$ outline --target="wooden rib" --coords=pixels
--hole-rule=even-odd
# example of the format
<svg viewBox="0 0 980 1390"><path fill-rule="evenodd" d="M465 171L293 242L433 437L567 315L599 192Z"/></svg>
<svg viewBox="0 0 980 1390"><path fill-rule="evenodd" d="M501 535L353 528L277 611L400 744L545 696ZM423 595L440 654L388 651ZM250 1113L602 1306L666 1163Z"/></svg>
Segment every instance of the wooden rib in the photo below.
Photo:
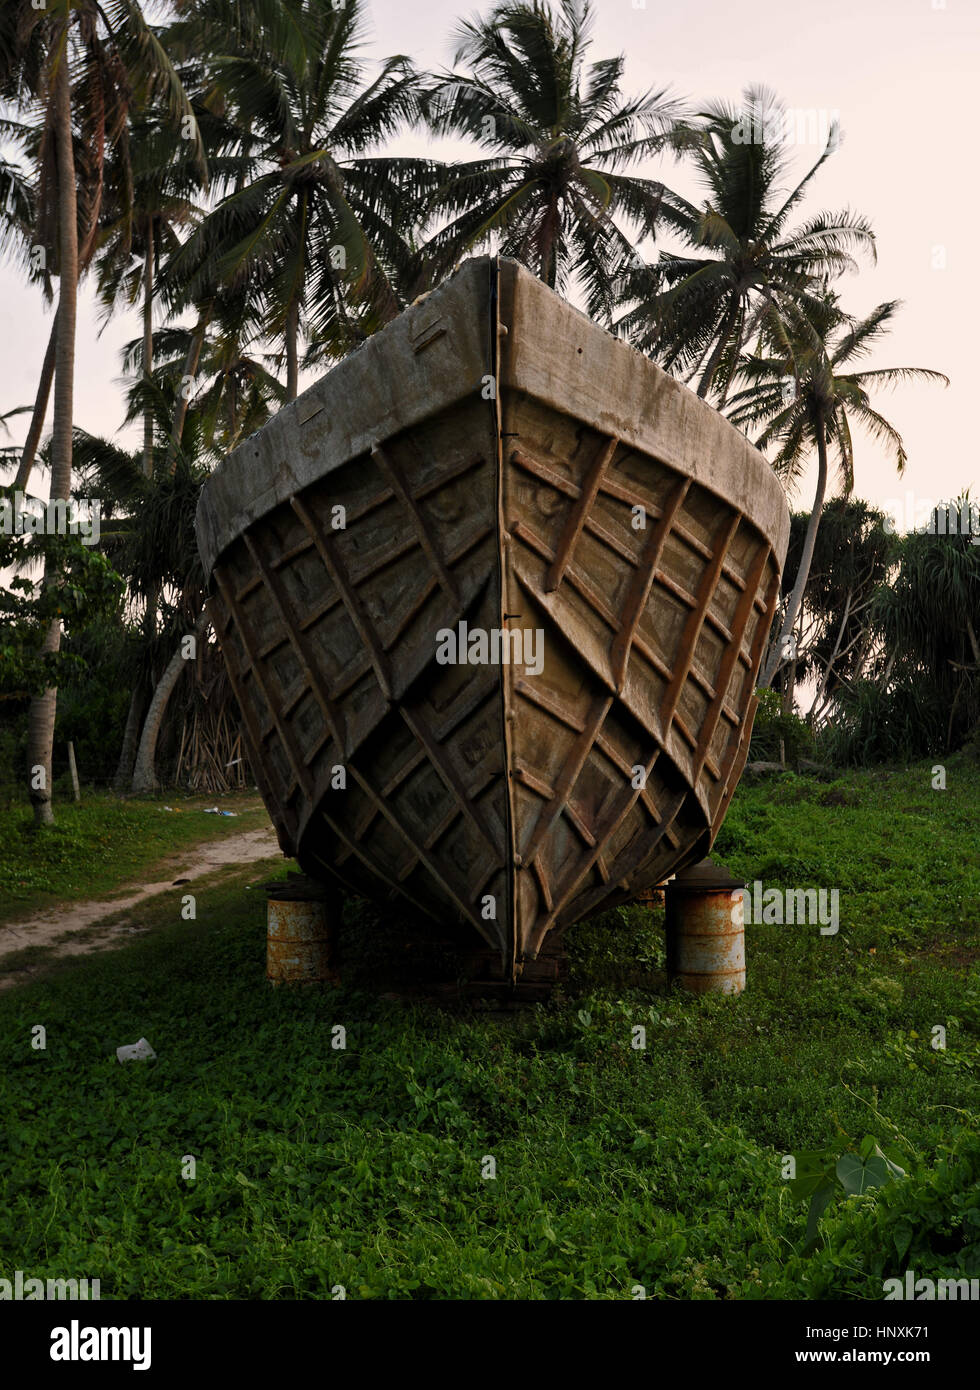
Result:
<svg viewBox="0 0 980 1390"><path fill-rule="evenodd" d="M319 815L351 853L361 861L373 876L386 883L396 897L404 898L427 916L432 916L431 909L392 878L375 862L362 843L354 840L336 823L328 813L321 808Z"/></svg>
<svg viewBox="0 0 980 1390"><path fill-rule="evenodd" d="M313 851L311 857L318 866L339 882L346 891L358 897L362 896L362 890L353 881L346 878L340 871L336 865L330 863L321 855Z"/></svg>
<svg viewBox="0 0 980 1390"><path fill-rule="evenodd" d="M475 683L465 699L461 698L451 703L442 721L432 727L433 736L438 743L442 743L468 718L474 714L492 697L497 693L496 681L491 680L484 683Z"/></svg>
<svg viewBox="0 0 980 1390"><path fill-rule="evenodd" d="M570 510L566 523L555 549L555 558L545 578L545 592L553 592L559 588L571 555L578 541L599 489L604 474L612 459L619 444L619 437L611 436L600 449L588 470L578 497Z"/></svg>
<svg viewBox="0 0 980 1390"><path fill-rule="evenodd" d="M392 687L388 659L378 640L370 619L365 610L360 596L351 582L345 565L333 546L322 532L316 520L296 496L290 499L291 506L312 537L322 560L336 587L341 594L349 617L370 656L381 691L387 701L392 701Z"/></svg>
<svg viewBox="0 0 980 1390"><path fill-rule="evenodd" d="M333 684L329 687L330 699L339 700L365 676L374 670L370 655L366 651L362 651L339 670Z"/></svg>
<svg viewBox="0 0 980 1390"><path fill-rule="evenodd" d="M268 786L271 779L267 777L262 752L265 740L260 733L252 706L245 695L239 673L229 651L225 656L225 664L232 690L240 709L248 740L252 744L253 772L260 787ZM225 596L228 590L227 584L223 584L220 567L216 565L213 571L213 577L218 586L228 618L229 626L235 619L235 611L229 607ZM272 816L277 828L285 839L292 843L292 837L284 817L273 811ZM271 795L263 798L268 806L276 802ZM287 802L292 790L287 787ZM209 613L214 605L208 603Z"/></svg>
<svg viewBox="0 0 980 1390"><path fill-rule="evenodd" d="M281 570L308 551L314 548L314 542L308 534L301 537L299 541L276 556L271 563L271 567L277 570Z"/></svg>
<svg viewBox="0 0 980 1390"><path fill-rule="evenodd" d="M633 637L641 619L671 524L691 485L691 478L680 478L643 548L641 563L632 577L624 599L619 629L614 638L610 652L611 667L617 691L621 692L625 680Z"/></svg>
<svg viewBox="0 0 980 1390"><path fill-rule="evenodd" d="M614 799L614 809L599 834L593 831L594 843L591 852L583 863L575 867L550 916L549 925L553 922L573 895L579 883L587 875L595 861L605 850L612 837L638 800L653 769L662 751L658 747L645 768L644 787L634 788L631 782L621 789L620 797Z"/></svg>
<svg viewBox="0 0 980 1390"><path fill-rule="evenodd" d="M312 782L307 768L287 726L281 719L278 712L278 702L273 699L267 685L260 665L255 656L255 635L245 614L236 608L226 581L222 573L216 569L214 575L225 602L234 616L238 634L249 663L249 670L266 702L292 770L295 781L312 803L313 793Z"/></svg>
<svg viewBox="0 0 980 1390"><path fill-rule="evenodd" d="M519 678L514 685L514 689L525 698L551 714L558 720L579 734L585 728L585 722L565 706L560 699L545 689L540 689L523 678Z"/></svg>
<svg viewBox="0 0 980 1390"><path fill-rule="evenodd" d="M479 453L452 466L414 489L415 498L424 499L432 493L442 490L445 486L486 463L485 457Z"/></svg>
<svg viewBox="0 0 980 1390"><path fill-rule="evenodd" d="M771 550L769 543L760 544L746 577L745 587L739 598L733 619L732 639L724 651L715 682L716 695L704 719L695 752L695 763L692 780L696 784L723 711L729 685L738 657L744 632L753 604L753 599Z"/></svg>
<svg viewBox="0 0 980 1390"><path fill-rule="evenodd" d="M346 730L344 718L323 692L323 683L318 677L316 661L306 636L301 631L298 616L294 610L280 575L270 569L252 536L246 531L242 536L253 562L261 575L306 678L307 687L320 707L325 721L342 756L346 747Z"/></svg>
<svg viewBox="0 0 980 1390"><path fill-rule="evenodd" d="M713 830L717 828L727 806L737 778L747 757L749 740L742 737L742 728L750 711L754 710L757 700L753 692L747 702L738 733L730 739L730 745L722 764L719 778L723 786L722 797L712 825ZM750 651L749 666L750 673L757 672L777 602L779 590L779 574L774 570L766 600L766 611L768 616L760 619L757 624Z"/></svg>
<svg viewBox="0 0 980 1390"><path fill-rule="evenodd" d="M600 491L607 495L632 507L638 506L643 508L648 516L653 515L656 520L660 516L659 508L651 505L647 496L626 485L608 476L603 482Z"/></svg>
<svg viewBox="0 0 980 1390"><path fill-rule="evenodd" d="M347 570L351 584L356 588L363 586L367 581L375 578L385 570L395 564L410 552L421 548L417 535L409 534L400 542L378 555L372 557L370 563L355 570Z"/></svg>
<svg viewBox="0 0 980 1390"><path fill-rule="evenodd" d="M697 604L697 597L691 593L664 570L657 568L654 574L654 581L674 596L688 609L694 609Z"/></svg>
<svg viewBox="0 0 980 1390"><path fill-rule="evenodd" d="M411 710L402 705L400 714L415 737L424 748L435 771L453 796L463 813L490 848L498 865L501 861L498 848L494 841L493 835L482 814L469 797L456 768L450 758L448 748L436 741L418 709Z"/></svg>
<svg viewBox="0 0 980 1390"><path fill-rule="evenodd" d="M612 695L602 695L595 698L587 715L586 726L576 739L554 785L553 795L549 805L541 810L527 846L521 853L525 864L533 864L544 839L562 813L613 703Z"/></svg>
<svg viewBox="0 0 980 1390"><path fill-rule="evenodd" d="M588 531L607 547L633 567L639 562L634 550L593 516L587 516L583 528Z"/></svg>
<svg viewBox="0 0 980 1390"><path fill-rule="evenodd" d="M736 512L723 523L715 539L715 554L704 570L698 588L695 604L685 623L680 639L671 683L664 695L660 712L665 746L669 738L671 725L693 661L707 610L711 601L726 553L741 520L741 515ZM687 736L694 748L698 741Z"/></svg>
<svg viewBox="0 0 980 1390"><path fill-rule="evenodd" d="M535 860L533 864L533 871L538 883L541 895L544 902L546 911L551 912L553 905L553 899L550 885L544 867L539 860Z"/></svg>
<svg viewBox="0 0 980 1390"><path fill-rule="evenodd" d="M594 848L596 842L596 838L592 830L573 802L569 798L563 809L568 819L585 843L589 849Z"/></svg>
<svg viewBox="0 0 980 1390"><path fill-rule="evenodd" d="M581 489L573 482L545 463L530 456L519 450L514 450L511 454L511 463L554 487L559 491L577 500Z"/></svg>
<svg viewBox="0 0 980 1390"><path fill-rule="evenodd" d="M554 786L541 778L519 760L515 758L514 767L512 773L513 777L545 800L550 801L554 795ZM515 859L521 859L518 854Z"/></svg>
<svg viewBox="0 0 980 1390"><path fill-rule="evenodd" d="M410 756L397 770L381 788L381 798L388 798L399 785L426 760L425 750L417 745L412 749L410 744Z"/></svg>
<svg viewBox="0 0 980 1390"><path fill-rule="evenodd" d="M603 830L596 838L596 844L581 864L577 865L546 919L538 924L530 935L528 944L532 952L536 953L545 936L574 896L579 886L605 851L611 839L632 809L640 795L640 790L628 786L622 790L618 803ZM640 863L665 835L689 794L689 789L685 788L668 803L665 815L649 840L644 841ZM648 777L659 754L659 750L646 769Z"/></svg>
<svg viewBox="0 0 980 1390"><path fill-rule="evenodd" d="M388 804L381 799L359 771L352 765L349 770L364 793L407 844L411 851L417 856L432 877L456 905L467 919L486 937L483 927L482 919L472 906L468 904L448 882L434 861L415 841L414 837L401 823ZM493 941L492 944L499 945L500 941Z"/></svg>
<svg viewBox="0 0 980 1390"><path fill-rule="evenodd" d="M367 499L362 503L345 508L345 521L348 526L382 507L388 503L397 500L392 490L388 487Z"/></svg>
<svg viewBox="0 0 980 1390"><path fill-rule="evenodd" d="M314 626L324 617L335 608L342 603L341 595L336 591L328 596L312 609L300 622L300 626L304 631Z"/></svg>
<svg viewBox="0 0 980 1390"><path fill-rule="evenodd" d="M433 576L429 576L418 597L401 619L394 631L385 641L383 645L386 653L392 650L438 588L438 582Z"/></svg>
<svg viewBox="0 0 980 1390"><path fill-rule="evenodd" d="M442 587L456 606L461 605L461 597L455 579L444 562L437 547L435 538L416 498L412 494L399 466L380 444L375 444L371 451L372 456L386 475L391 486L410 515L419 541L425 551Z"/></svg>

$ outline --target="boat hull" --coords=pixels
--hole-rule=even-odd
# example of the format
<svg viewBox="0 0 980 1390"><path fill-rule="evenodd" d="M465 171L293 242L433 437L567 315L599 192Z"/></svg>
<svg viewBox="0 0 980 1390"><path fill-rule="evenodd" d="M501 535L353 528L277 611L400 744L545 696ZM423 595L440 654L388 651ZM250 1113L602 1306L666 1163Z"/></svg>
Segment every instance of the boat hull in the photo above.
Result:
<svg viewBox="0 0 980 1390"><path fill-rule="evenodd" d="M408 903L439 922L471 927L500 952L511 978L569 924L650 887L709 850L744 764L755 706L754 684L774 612L790 524L783 492L765 460L725 420L643 357L609 336L511 261L475 260L343 362L231 456L204 488L197 518L199 546L211 580L210 612L241 710L253 768L284 848L309 874L371 897Z"/></svg>

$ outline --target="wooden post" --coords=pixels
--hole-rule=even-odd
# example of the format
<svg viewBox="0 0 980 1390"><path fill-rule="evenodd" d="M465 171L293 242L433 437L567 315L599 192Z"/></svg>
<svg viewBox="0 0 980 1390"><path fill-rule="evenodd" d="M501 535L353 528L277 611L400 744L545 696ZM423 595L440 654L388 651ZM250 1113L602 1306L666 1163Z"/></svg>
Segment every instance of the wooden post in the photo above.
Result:
<svg viewBox="0 0 980 1390"><path fill-rule="evenodd" d="M68 758L75 803L80 802L80 792L78 775L73 743L70 740L67 745L68 753Z"/></svg>

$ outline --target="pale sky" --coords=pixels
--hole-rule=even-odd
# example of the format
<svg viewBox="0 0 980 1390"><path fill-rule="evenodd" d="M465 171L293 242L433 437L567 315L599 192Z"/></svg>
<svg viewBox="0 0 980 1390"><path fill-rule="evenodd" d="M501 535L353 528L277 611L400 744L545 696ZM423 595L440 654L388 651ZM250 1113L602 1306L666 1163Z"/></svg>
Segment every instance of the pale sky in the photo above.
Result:
<svg viewBox="0 0 980 1390"><path fill-rule="evenodd" d="M950 388L920 384L881 393L872 401L902 432L910 458L903 482L871 441L856 439L856 493L879 503L912 490L916 499L952 497L968 485L978 493L975 412L977 353L973 323L978 297L972 236L980 209L972 154L976 88L980 67L980 0L747 0L683 0L674 6L654 0L597 0L593 59L626 53L625 92L665 86L695 102L722 97L736 104L745 85L764 82L791 108L840 112L843 143L818 175L803 213L848 207L870 216L878 238L878 263L838 283L846 309L861 314L886 298L906 302L895 329L868 366L929 366L951 376ZM136 316L117 319L98 338L95 312L86 292L79 313L75 421L95 434L117 434L122 418L118 348L140 331ZM0 412L32 401L50 326L37 295L9 265L0 265ZM460 4L460 0L370 0L372 57L406 52L424 69L448 64L457 20L490 7ZM696 188L678 164L642 168L691 197ZM391 148L413 154L426 147L421 136L408 135ZM813 485L809 475L790 504L808 509ZM816 148L800 145L797 155L800 173L816 155ZM16 418L7 442L21 442L27 424Z"/></svg>

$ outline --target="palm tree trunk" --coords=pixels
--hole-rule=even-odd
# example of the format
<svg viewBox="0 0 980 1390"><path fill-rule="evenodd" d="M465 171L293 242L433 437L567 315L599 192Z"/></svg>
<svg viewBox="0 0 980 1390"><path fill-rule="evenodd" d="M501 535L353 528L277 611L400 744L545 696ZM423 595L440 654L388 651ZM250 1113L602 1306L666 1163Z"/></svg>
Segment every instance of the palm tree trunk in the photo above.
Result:
<svg viewBox="0 0 980 1390"><path fill-rule="evenodd" d="M552 199L544 220L541 237L541 278L551 289L555 289L557 281L557 258L555 252L558 227L558 208Z"/></svg>
<svg viewBox="0 0 980 1390"><path fill-rule="evenodd" d="M296 399L298 392L298 352L299 308L298 301L294 300L288 308L286 322L286 343L287 367L286 400L290 402Z"/></svg>
<svg viewBox="0 0 980 1390"><path fill-rule="evenodd" d="M119 759L113 782L114 790L118 793L124 792L130 785L138 746L142 717L145 704L145 691L142 678L137 678L131 696Z"/></svg>
<svg viewBox="0 0 980 1390"><path fill-rule="evenodd" d="M200 309L197 324L186 355L178 397L171 440L168 449L167 465L169 474L173 475L176 469L177 455L189 406L189 392L185 394L186 378L193 378L197 372L207 326L213 303L208 303Z"/></svg>
<svg viewBox="0 0 980 1390"><path fill-rule="evenodd" d="M818 479L814 502L808 524L799 566L793 589L789 598L778 637L770 646L765 668L759 683L761 687L768 688L781 662L784 639L793 633L801 605L812 562L817 534L822 515L828 475L828 459L825 427L821 420L817 430L818 460Z"/></svg>
<svg viewBox="0 0 980 1390"><path fill-rule="evenodd" d="M25 491L29 481L43 429L55 370L58 316L56 311L53 318L29 429L14 485L15 491ZM100 158L96 180L96 188L84 244L78 249L79 276L84 272L94 249L103 185L102 162Z"/></svg>
<svg viewBox="0 0 980 1390"><path fill-rule="evenodd" d="M29 429L14 485L15 491L23 492L26 488L31 474L47 411L55 367L58 317L57 311L53 318Z"/></svg>
<svg viewBox="0 0 980 1390"><path fill-rule="evenodd" d="M77 203L68 66L68 42L66 33L63 49L54 58L53 126L57 161L60 283L51 447L52 468L50 498L67 501L70 492L72 463L73 384L78 274ZM28 760L30 796L37 825L54 823L51 802L52 760L57 697L57 687L51 687L31 701L28 714ZM44 652L58 652L61 640L61 622L56 617L41 644ZM46 558L43 584L54 581ZM44 769L40 779L37 769ZM40 780L44 785L31 785Z"/></svg>
<svg viewBox="0 0 980 1390"><path fill-rule="evenodd" d="M171 658L154 691L143 727L133 774L132 790L134 794L147 794L157 790L158 784L155 767L156 746L170 697L184 668L184 660L181 649L182 641ZM207 626L209 619L206 610L201 613L193 630L195 638L200 638Z"/></svg>
<svg viewBox="0 0 980 1390"><path fill-rule="evenodd" d="M147 216L144 273L143 330L143 381L148 384L152 378L153 352L152 323L153 291L153 260L154 250L152 217ZM147 479L153 476L153 413L148 402L144 408L143 471Z"/></svg>

